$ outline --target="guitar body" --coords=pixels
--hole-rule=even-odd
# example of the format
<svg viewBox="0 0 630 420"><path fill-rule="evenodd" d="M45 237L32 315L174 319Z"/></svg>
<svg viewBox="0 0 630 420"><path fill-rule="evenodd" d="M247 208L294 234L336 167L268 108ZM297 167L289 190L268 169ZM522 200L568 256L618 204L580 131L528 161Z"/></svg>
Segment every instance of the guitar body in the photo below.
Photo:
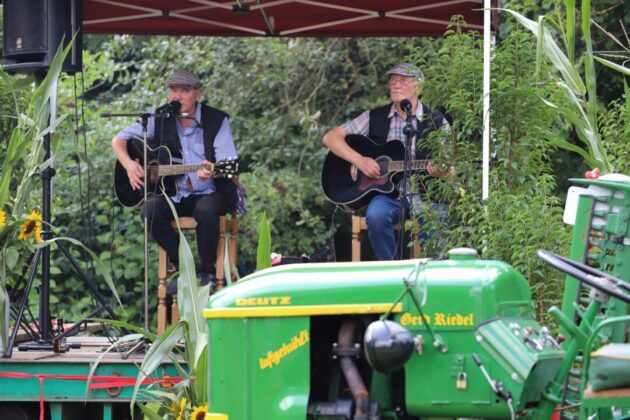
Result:
<svg viewBox="0 0 630 420"><path fill-rule="evenodd" d="M158 177L157 173L157 168L161 165L171 165L172 161L172 156L168 148L164 146L159 146L155 148L147 147L147 175L145 175L148 196L157 195L161 195L163 191L169 196L174 196L177 192L177 178L173 176ZM144 193L143 189L134 190L129 182L126 170L117 160L114 171L114 186L116 197L121 204L126 207L135 207L141 204L144 198ZM127 145L129 154L132 159L136 160L142 165L144 161L143 141L135 139L130 139Z"/></svg>
<svg viewBox="0 0 630 420"><path fill-rule="evenodd" d="M404 160L405 150L402 141L389 141L382 145L378 145L368 138L360 135L348 135L346 139L347 144L353 149L362 155L373 158L381 168L381 177L376 179L365 176L355 167L343 159L330 152L325 159L322 171L322 186L324 193L329 200L350 210L355 211L367 206L374 195L380 193L387 194L394 193L395 183L394 177L400 172L389 172L388 167L390 162Z"/></svg>

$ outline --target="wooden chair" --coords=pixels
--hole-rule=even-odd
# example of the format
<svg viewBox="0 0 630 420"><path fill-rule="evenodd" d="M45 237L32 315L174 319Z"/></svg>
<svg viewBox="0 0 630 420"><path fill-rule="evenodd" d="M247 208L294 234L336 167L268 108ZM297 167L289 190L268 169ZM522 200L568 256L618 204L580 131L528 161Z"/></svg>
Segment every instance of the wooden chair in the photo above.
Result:
<svg viewBox="0 0 630 420"><path fill-rule="evenodd" d="M357 214L352 214L352 261L361 261L361 231L367 231L367 225L366 218ZM420 258L420 247L417 241L413 244L413 250L412 254L413 258ZM400 230L400 224L396 224L394 227L395 230ZM417 226L417 221L413 221L416 228Z"/></svg>
<svg viewBox="0 0 630 420"><path fill-rule="evenodd" d="M221 216L219 222L220 227L219 240L217 248L216 273L216 282L217 290L225 286L225 274L224 267L226 231L229 235L228 240L228 250L231 266L236 268L237 258L237 240L238 222L236 214L230 214L225 216ZM158 307L157 334L163 333L166 327L167 315L166 296L166 279L168 274L167 265L167 256L166 252L163 248L159 247L158 256ZM179 223L182 231L196 230L197 223L193 217L179 217ZM171 318L171 322L176 323L179 319L179 312L177 300L177 295L172 295ZM177 230L177 223L173 220L170 225ZM231 280L236 280L234 275Z"/></svg>

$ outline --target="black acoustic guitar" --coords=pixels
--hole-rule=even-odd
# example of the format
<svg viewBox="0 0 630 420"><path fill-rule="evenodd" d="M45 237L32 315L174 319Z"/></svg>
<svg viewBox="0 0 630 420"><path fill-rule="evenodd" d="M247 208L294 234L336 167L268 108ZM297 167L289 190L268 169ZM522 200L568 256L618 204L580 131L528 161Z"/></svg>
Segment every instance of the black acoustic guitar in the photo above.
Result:
<svg viewBox="0 0 630 420"><path fill-rule="evenodd" d="M348 135L346 139L347 144L361 155L373 158L380 166L380 178L370 178L361 173L357 167L330 152L325 159L322 171L322 185L324 193L329 200L352 211L358 210L366 206L374 195L378 193L388 194L393 192L397 182L396 175L404 170L404 163L405 149L402 141L389 141L382 145L378 145L369 138L359 135ZM412 160L411 170L425 169L431 160Z"/></svg>
<svg viewBox="0 0 630 420"><path fill-rule="evenodd" d="M155 148L147 147L147 173L145 177L148 195L158 195L165 194L169 196L177 195L177 175L196 172L199 168L204 167L220 176L231 176L239 173L239 162L235 159L223 160L213 164L172 164L172 156L168 148L164 146L159 146ZM134 190L131 186L125 168L116 160L114 175L114 187L117 199L125 207L135 207L142 203L144 198L144 193L143 189ZM132 138L127 145L129 156L141 164L144 162L143 142Z"/></svg>

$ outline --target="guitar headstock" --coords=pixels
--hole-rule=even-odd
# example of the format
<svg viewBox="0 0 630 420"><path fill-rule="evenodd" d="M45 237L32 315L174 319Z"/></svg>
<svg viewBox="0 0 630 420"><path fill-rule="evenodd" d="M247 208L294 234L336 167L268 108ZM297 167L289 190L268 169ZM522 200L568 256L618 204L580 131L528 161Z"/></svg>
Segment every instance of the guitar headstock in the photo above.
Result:
<svg viewBox="0 0 630 420"><path fill-rule="evenodd" d="M239 162L237 158L229 158L216 162L214 165L214 170L216 174L221 175L235 175L239 174L240 170L240 166Z"/></svg>

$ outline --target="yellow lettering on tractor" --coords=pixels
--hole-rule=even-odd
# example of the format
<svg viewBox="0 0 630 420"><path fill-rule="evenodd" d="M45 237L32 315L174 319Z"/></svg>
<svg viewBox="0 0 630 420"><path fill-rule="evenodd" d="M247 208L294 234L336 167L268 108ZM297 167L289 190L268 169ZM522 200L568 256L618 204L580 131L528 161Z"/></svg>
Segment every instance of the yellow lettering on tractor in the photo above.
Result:
<svg viewBox="0 0 630 420"><path fill-rule="evenodd" d="M272 306L287 305L291 305L291 296L271 296L269 297L258 297L240 298L235 301L236 306Z"/></svg>
<svg viewBox="0 0 630 420"><path fill-rule="evenodd" d="M308 330L304 329L299 334L292 337L288 343L283 343L276 351L268 351L264 356L259 358L260 369L263 370L267 368L272 368L276 365L279 365L283 358L287 357L291 353L308 343L310 339Z"/></svg>
<svg viewBox="0 0 630 420"><path fill-rule="evenodd" d="M419 326L425 324L432 324L435 326L474 326L474 314L472 313L465 315L457 313L456 314L437 312L432 315L424 314L424 319L419 315L415 315L408 313L403 313L400 319L400 324L404 326Z"/></svg>

